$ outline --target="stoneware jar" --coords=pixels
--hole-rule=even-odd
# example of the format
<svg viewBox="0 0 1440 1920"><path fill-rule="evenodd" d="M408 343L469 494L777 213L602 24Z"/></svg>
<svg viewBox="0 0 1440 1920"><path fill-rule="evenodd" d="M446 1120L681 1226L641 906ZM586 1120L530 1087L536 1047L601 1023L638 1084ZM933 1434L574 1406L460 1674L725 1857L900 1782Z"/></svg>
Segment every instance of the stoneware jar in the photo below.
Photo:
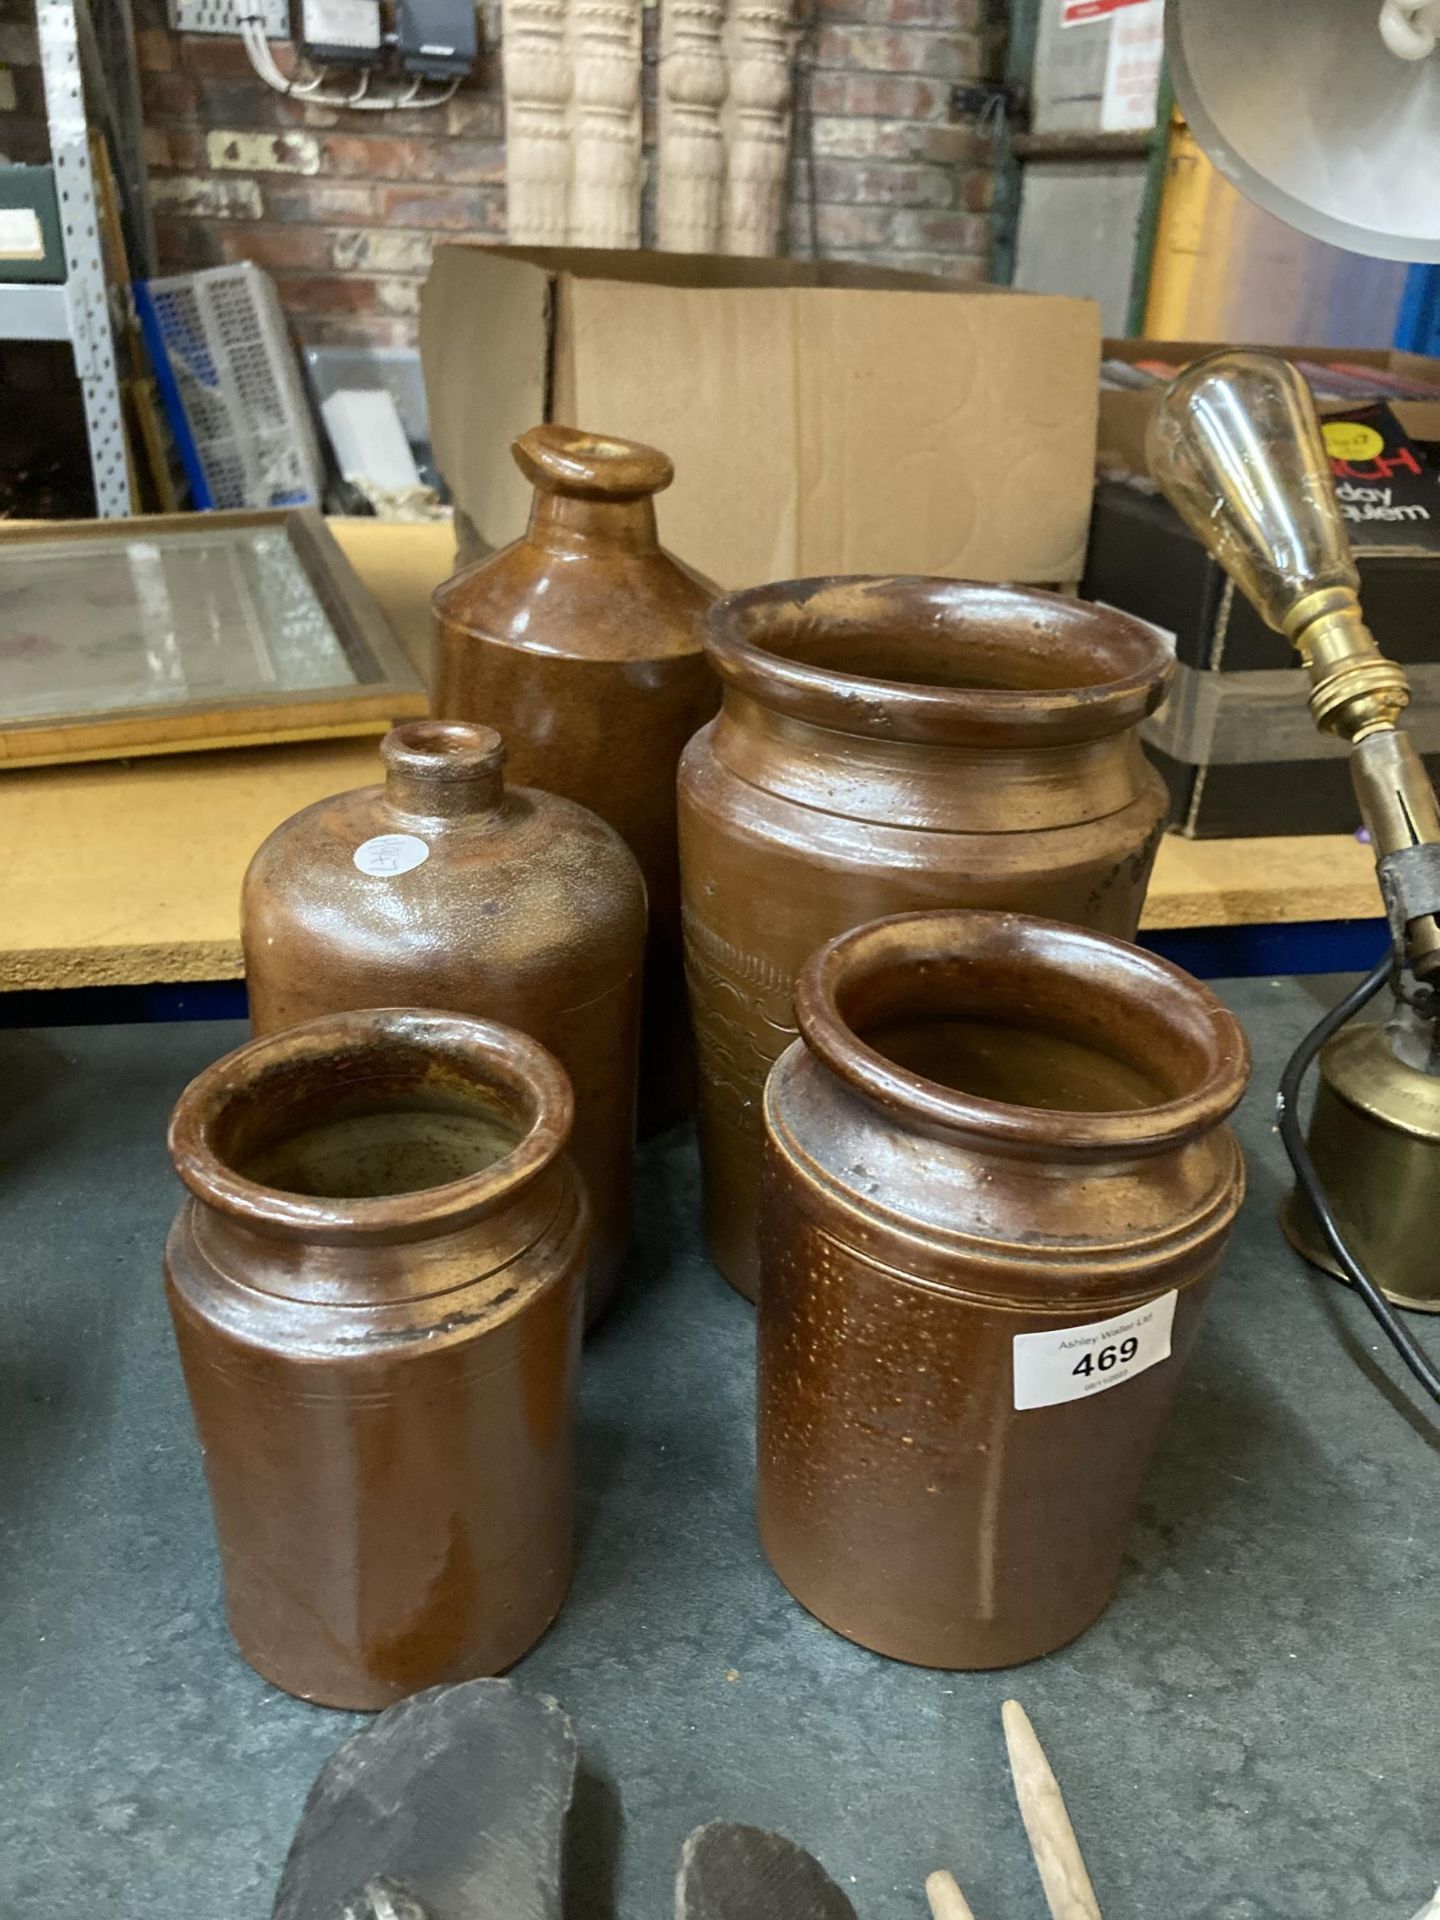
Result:
<svg viewBox="0 0 1440 1920"><path fill-rule="evenodd" d="M642 1120L648 1129L679 1117L689 1104L689 1043L682 970L676 833L675 768L685 741L714 713L720 694L701 647L700 623L717 590L659 546L653 497L674 478L670 460L654 448L561 426L539 426L514 442L515 459L536 490L527 534L499 554L456 575L436 592L437 642L434 710L438 716L492 724L506 737L513 779L577 801L608 821L628 843L644 872L651 910L642 1077Z"/></svg>
<svg viewBox="0 0 1440 1920"><path fill-rule="evenodd" d="M188 1190L165 1255L169 1303L211 1493L230 1625L246 1660L284 1690L330 1706L376 1709L424 1687L505 1670L539 1638L560 1607L572 1568L572 1424L588 1224L582 1186L564 1152L573 1106L563 1069L538 1043L500 1026L434 1012L387 1010L333 1016L242 1047L202 1073L179 1099L170 1130L170 1155Z"/></svg>
<svg viewBox="0 0 1440 1920"><path fill-rule="evenodd" d="M790 990L799 968L821 943L849 927L892 912L958 905L1025 910L1132 937L1167 806L1162 782L1143 757L1137 724L1161 700L1170 672L1169 654L1152 628L1125 615L1042 593L942 580L876 577L785 582L720 600L708 620L706 645L725 686L722 712L688 747L680 770L680 825L687 961L697 1043L706 1230L712 1259L737 1288L754 1298L756 1201L764 1076L794 1034Z"/></svg>
<svg viewBox="0 0 1440 1920"><path fill-rule="evenodd" d="M496 1020L536 1037L560 1059L573 1084L576 1114L572 1150L589 1192L596 1231L586 1294L592 1321L612 1297L629 1232L637 1044L645 923L644 888L636 864L614 831L588 811L546 793L506 785L501 738L486 728L419 720L393 730L381 744L386 783L316 803L285 822L264 842L249 865L242 892L242 934L254 1032L268 1035L325 1013L378 1006L431 1007Z"/></svg>
<svg viewBox="0 0 1440 1920"><path fill-rule="evenodd" d="M1093 1622L1114 1593L1142 1475L1178 1382L1243 1191L1243 1160L1225 1121L1247 1084L1248 1047L1235 1017L1196 981L1137 947L1056 923L1013 915L945 910L883 919L833 940L803 969L795 999L800 1036L776 1065L765 1092L766 1157L762 1208L758 1460L760 1538L780 1578L805 1607L845 1636L895 1658L948 1669L1010 1666L1060 1647Z"/></svg>

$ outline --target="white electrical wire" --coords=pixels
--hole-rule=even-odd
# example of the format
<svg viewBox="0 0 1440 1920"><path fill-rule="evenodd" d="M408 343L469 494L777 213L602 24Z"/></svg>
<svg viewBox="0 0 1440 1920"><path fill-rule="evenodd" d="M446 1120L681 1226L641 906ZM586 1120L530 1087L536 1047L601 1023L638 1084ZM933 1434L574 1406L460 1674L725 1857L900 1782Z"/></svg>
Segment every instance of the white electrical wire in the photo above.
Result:
<svg viewBox="0 0 1440 1920"><path fill-rule="evenodd" d="M1383 0L1379 18L1379 30L1388 51L1407 62L1423 60L1433 53L1440 42L1440 0Z"/></svg>
<svg viewBox="0 0 1440 1920"><path fill-rule="evenodd" d="M423 79L416 77L405 90L384 97L369 93L370 73L361 68L355 88L350 94L323 92L330 71L322 68L309 80L300 80L294 72L287 76L274 59L261 17L251 16L240 20L240 37L257 76L275 91L311 104L362 111L420 110L440 107L456 95L461 79L458 75L437 93L422 95Z"/></svg>

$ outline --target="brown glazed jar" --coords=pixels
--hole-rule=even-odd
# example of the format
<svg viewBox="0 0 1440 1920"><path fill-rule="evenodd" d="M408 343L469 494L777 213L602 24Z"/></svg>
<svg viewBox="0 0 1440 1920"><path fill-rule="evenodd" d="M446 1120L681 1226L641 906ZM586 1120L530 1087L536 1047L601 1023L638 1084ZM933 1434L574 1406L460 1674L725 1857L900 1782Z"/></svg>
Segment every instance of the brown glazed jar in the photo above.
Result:
<svg viewBox="0 0 1440 1920"><path fill-rule="evenodd" d="M894 912L960 905L1028 911L1132 937L1167 809L1165 789L1142 752L1137 725L1161 699L1172 668L1154 629L1125 615L1043 593L937 579L868 577L782 582L722 598L707 621L706 646L725 687L722 713L687 748L680 770L680 836L687 962L699 1067L699 1104L706 1232L712 1260L743 1294L756 1295L755 1226L764 1076L794 1035L790 993L798 970L820 944L849 927Z"/></svg>
<svg viewBox="0 0 1440 1920"><path fill-rule="evenodd" d="M882 919L833 940L803 969L794 998L800 1038L779 1060L766 1086L759 1329L759 1520L763 1547L783 1582L804 1606L843 1635L894 1658L947 1669L1010 1666L1052 1651L1090 1626L1113 1595L1146 1462L1169 1409L1244 1188L1243 1160L1225 1121L1245 1090L1250 1056L1240 1024L1209 992L1168 963L1115 939L1020 915L944 910Z"/></svg>
<svg viewBox="0 0 1440 1920"><path fill-rule="evenodd" d="M653 496L672 482L673 466L663 453L644 445L552 425L536 427L513 443L515 460L536 489L528 530L523 539L440 586L433 599L438 626L433 711L441 717L492 724L506 739L513 779L588 806L622 835L642 867L650 903L641 1079L641 1122L647 1131L680 1118L690 1106L690 1050L682 964L674 770L687 739L715 712L720 693L701 646L700 623L717 590L659 545Z"/></svg>
<svg viewBox="0 0 1440 1920"><path fill-rule="evenodd" d="M572 1568L572 1433L588 1218L581 1184L564 1151L573 1105L560 1064L534 1041L501 1026L428 1011L386 1010L332 1016L242 1047L203 1072L182 1095L170 1126L170 1155L188 1190L165 1253L168 1298L212 1498L230 1627L246 1660L275 1685L321 1705L377 1709L424 1687L503 1671L540 1637L561 1606Z"/></svg>
<svg viewBox="0 0 1440 1920"><path fill-rule="evenodd" d="M417 720L392 730L381 745L386 784L339 795L306 808L276 829L255 853L242 888L242 932L253 1029L267 1035L330 1012L381 1006L427 1006L498 1021L534 1036L560 1059L575 1089L573 1156L587 1184L595 1231L586 1295L592 1323L612 1298L629 1234L639 1008L645 925L644 887L634 861L614 831L586 810L549 794L506 785L502 740L488 728Z"/></svg>

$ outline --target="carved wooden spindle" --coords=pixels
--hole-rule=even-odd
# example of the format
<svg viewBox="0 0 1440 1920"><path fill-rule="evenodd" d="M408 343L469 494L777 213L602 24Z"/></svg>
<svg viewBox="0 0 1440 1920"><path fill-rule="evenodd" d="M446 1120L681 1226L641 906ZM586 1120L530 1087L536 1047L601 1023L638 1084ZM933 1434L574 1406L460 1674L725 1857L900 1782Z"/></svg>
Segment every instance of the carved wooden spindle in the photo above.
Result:
<svg viewBox="0 0 1440 1920"><path fill-rule="evenodd" d="M596 247L634 247L639 244L641 164L640 78L641 74L641 0L572 0L571 39L574 79L573 119L574 149L570 231L574 244Z"/></svg>
<svg viewBox="0 0 1440 1920"><path fill-rule="evenodd" d="M769 255L778 252L781 234L790 122L792 34L789 7L781 0L735 0L725 35L729 71L728 136L722 231L723 251L734 254Z"/></svg>
<svg viewBox="0 0 1440 1920"><path fill-rule="evenodd" d="M506 116L506 201L508 238L513 242L561 246L568 240L571 149L567 110L572 84L571 60L566 41L567 0L503 0L503 70Z"/></svg>
<svg viewBox="0 0 1440 1920"><path fill-rule="evenodd" d="M725 152L720 112L729 85L722 40L725 12L723 0L664 0L660 70L660 133L658 243L662 250L712 253L719 248Z"/></svg>

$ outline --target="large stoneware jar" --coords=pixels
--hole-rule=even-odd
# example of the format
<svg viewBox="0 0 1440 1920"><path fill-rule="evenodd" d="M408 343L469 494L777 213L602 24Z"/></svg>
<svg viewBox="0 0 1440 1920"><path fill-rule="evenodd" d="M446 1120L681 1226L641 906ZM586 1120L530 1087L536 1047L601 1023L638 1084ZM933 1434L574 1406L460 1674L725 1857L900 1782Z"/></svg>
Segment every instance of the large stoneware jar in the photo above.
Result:
<svg viewBox="0 0 1440 1920"><path fill-rule="evenodd" d="M213 1503L229 1622L245 1658L278 1687L329 1706L376 1709L427 1686L503 1671L537 1640L562 1604L572 1565L572 1434L588 1219L582 1187L564 1152L573 1104L561 1066L536 1042L493 1024L428 1012L392 1010L333 1016L245 1046L202 1073L179 1099L170 1130L171 1157L188 1190L166 1247L167 1292Z"/></svg>
<svg viewBox="0 0 1440 1920"><path fill-rule="evenodd" d="M328 1012L390 1006L437 1008L503 1022L537 1038L559 1058L575 1089L574 1157L587 1186L596 1230L586 1293L590 1320L598 1316L613 1294L629 1234L639 1014L645 928L644 887L635 862L613 829L588 811L553 795L505 783L503 742L491 729L419 720L393 730L381 745L386 783L314 803L277 828L254 855L242 888L242 935L254 1032L268 1035Z"/></svg>
<svg viewBox="0 0 1440 1920"><path fill-rule="evenodd" d="M822 1621L876 1651L927 1666L986 1669L1030 1660L1072 1639L1100 1614L1116 1587L1141 1478L1176 1389L1244 1188L1241 1154L1225 1122L1246 1087L1249 1051L1237 1021L1208 991L1170 965L1122 942L1030 917L961 911L898 916L854 930L823 948L802 973L795 1000L800 1036L776 1065L767 1086L759 1344L759 1516L762 1545L787 1588Z"/></svg>
<svg viewBox="0 0 1440 1920"><path fill-rule="evenodd" d="M1137 724L1161 699L1171 666L1154 630L1124 615L1042 593L916 577L791 581L723 598L708 618L706 646L725 687L722 712L688 747L680 771L680 827L687 963L698 1052L706 1230L712 1258L736 1287L754 1297L756 1201L764 1076L794 1034L790 995L797 970L820 944L849 927L897 911L956 905L1026 910L1131 937L1166 812L1164 788L1142 753Z"/></svg>
<svg viewBox="0 0 1440 1920"><path fill-rule="evenodd" d="M654 448L561 426L538 426L514 442L515 459L536 490L527 534L499 554L459 573L436 592L437 641L434 710L438 716L489 724L505 736L514 780L578 801L611 824L629 844L645 876L651 912L642 1061L642 1124L656 1127L680 1116L689 1104L689 1050L682 966L676 834L675 769L683 745L715 711L720 692L701 649L700 623L717 590L659 545L654 496L673 480L672 462Z"/></svg>

